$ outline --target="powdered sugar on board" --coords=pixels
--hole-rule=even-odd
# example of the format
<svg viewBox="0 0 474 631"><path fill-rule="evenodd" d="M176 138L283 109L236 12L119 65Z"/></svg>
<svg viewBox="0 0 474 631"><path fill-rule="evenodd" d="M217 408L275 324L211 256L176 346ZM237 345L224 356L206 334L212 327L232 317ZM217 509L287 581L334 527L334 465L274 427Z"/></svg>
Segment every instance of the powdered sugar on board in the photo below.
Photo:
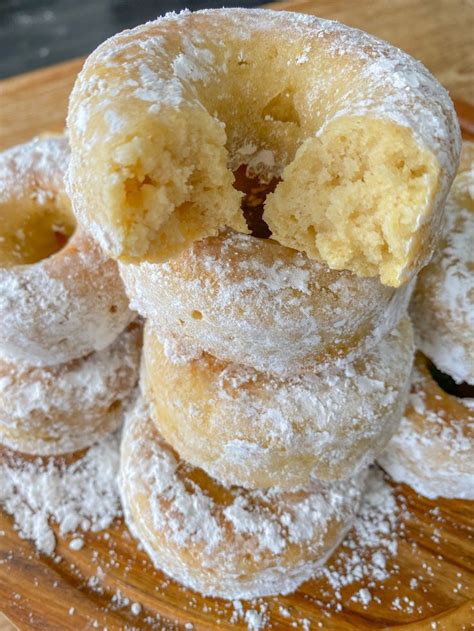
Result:
<svg viewBox="0 0 474 631"><path fill-rule="evenodd" d="M378 469L374 469L366 496L355 527L319 577L303 586L296 596L277 597L236 602L202 597L178 585L153 568L151 563L122 526L83 536L78 527L72 541L83 538L87 543L80 552L62 543L58 535L59 551L63 559L55 558L54 566L67 581L81 587L82 594L93 593L93 602L100 604L96 619L68 602L63 603L71 626L87 619L91 628L102 628L109 624L108 614L123 617L123 628L157 629L194 628L232 625L240 628L337 629L340 613L349 620L353 611L369 620L405 621L423 618L460 604L470 595L468 560L461 548L456 548L455 564L451 563L448 542L459 541L459 529L464 527L456 511L451 515L451 502L439 507L427 501L419 511L420 499L413 494L404 497L386 481ZM16 565L17 548L9 543L9 521L0 521L0 549L7 552L0 558L0 577ZM104 451L113 459L117 456L118 444L106 441L89 452L90 489L97 489L97 474ZM21 600L28 611L31 605L27 591L17 584L11 598ZM27 563L41 576L41 559L32 554ZM57 588L58 596L62 582L55 581L50 587ZM95 490L88 504L99 497ZM5 459L0 471L5 475Z"/></svg>
<svg viewBox="0 0 474 631"><path fill-rule="evenodd" d="M6 512L12 515L20 537L31 539L38 551L50 555L54 553L56 545L56 538L52 525L57 524L59 528L59 536L82 531L97 531L107 528L120 513L120 503L117 490L116 479L119 464L118 437L116 434L104 439L91 448L83 457L70 464L52 459L47 460L38 458L27 462L9 451L0 467L0 503ZM71 540L70 546L72 550L81 550L84 541L79 535Z"/></svg>

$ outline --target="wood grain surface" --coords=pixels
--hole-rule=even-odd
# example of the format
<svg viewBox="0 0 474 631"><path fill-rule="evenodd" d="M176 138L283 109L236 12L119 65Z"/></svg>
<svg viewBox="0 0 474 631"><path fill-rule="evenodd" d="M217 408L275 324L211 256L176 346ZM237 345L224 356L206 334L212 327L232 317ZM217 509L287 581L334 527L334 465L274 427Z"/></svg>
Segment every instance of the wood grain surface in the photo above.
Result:
<svg viewBox="0 0 474 631"><path fill-rule="evenodd" d="M151 628L146 622L159 616L156 628L181 628L191 623L196 630L246 628L244 623L231 624L233 608L223 600L206 598L185 589L155 570L119 520L106 532L85 535L86 546L78 552L68 547L69 538L58 539L57 554L60 561L37 555L29 542L19 539L8 516L0 514L0 527L4 533L0 538L0 602L5 612L20 629L69 631L92 628L108 629ZM389 579L371 588L372 600L368 608L350 598L364 583L355 582L343 590L339 612L334 608L334 594L325 579L306 582L295 594L284 597L261 599L273 629L290 628L283 611L291 611L291 621L309 620L314 628L344 631L359 629L379 629L400 626L407 629L468 630L474 619L474 571L473 502L440 500L435 503L422 498L405 486L397 490L404 515L398 536L398 553L389 563L394 570ZM115 607L113 598L119 592L130 601L127 606ZM135 602L141 605L140 615L133 615L130 604ZM418 583L412 588L414 578Z"/></svg>
<svg viewBox="0 0 474 631"><path fill-rule="evenodd" d="M191 622L194 629L235 628L246 627L243 621L231 625L232 607L220 599L206 599L186 590L153 569L119 520L106 532L85 535L86 546L75 552L68 547L68 539L58 539L57 558L53 560L37 554L30 543L19 538L8 515L0 511L0 609L21 629L73 631L80 629L136 629L155 628L182 628ZM338 630L395 628L453 630L474 628L474 503L448 500L429 501L403 485L396 489L404 516L400 523L398 555L391 562L393 571L387 581L371 589L372 601L367 608L350 597L359 587L354 584L341 591L340 611L334 604L333 592L325 581L309 581L295 594L286 597L263 599L257 607L266 607L271 629L288 629L293 621L297 628L304 628L306 619L315 628ZM365 29L401 46L423 61L452 92L461 118L465 135L474 130L474 58L474 4L461 0L361 0L354 2L337 0L279 3L275 6L332 17ZM82 61L77 60L0 82L0 148L17 143L45 130L59 130L63 127L69 92ZM120 607L112 600L118 590L129 603ZM133 615L130 603L140 603L140 613ZM291 613L290 620L283 614L287 608Z"/></svg>

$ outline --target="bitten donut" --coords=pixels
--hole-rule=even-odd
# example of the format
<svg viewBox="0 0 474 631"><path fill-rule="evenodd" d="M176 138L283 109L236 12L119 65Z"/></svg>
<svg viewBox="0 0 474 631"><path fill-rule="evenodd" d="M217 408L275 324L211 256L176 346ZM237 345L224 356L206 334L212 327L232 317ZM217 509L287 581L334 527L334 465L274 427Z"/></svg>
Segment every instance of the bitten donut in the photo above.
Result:
<svg viewBox="0 0 474 631"><path fill-rule="evenodd" d="M25 144L14 147L0 154L0 354L4 360L15 362L22 361L31 365L48 365L59 364L107 347L127 325L132 317L116 263L106 258L97 244L81 229L77 228L68 197L65 192L64 175L70 157L66 138L59 136L37 138Z"/></svg>
<svg viewBox="0 0 474 631"><path fill-rule="evenodd" d="M431 359L438 369L448 374L458 383L465 382L474 386L474 142L465 142L463 146L461 164L446 204L447 225L442 243L431 262L419 275L410 310L415 330L417 346L423 353Z"/></svg>
<svg viewBox="0 0 474 631"><path fill-rule="evenodd" d="M183 462L158 433L150 419L145 405L140 401L126 422L121 445L121 492L126 522L134 536L140 541L156 567L186 586L206 595L235 599L289 593L314 574L330 555L349 529L357 512L365 482L366 471L348 481L329 484L314 481L304 489L282 493L273 489L252 491L236 487L229 488Z"/></svg>
<svg viewBox="0 0 474 631"><path fill-rule="evenodd" d="M123 421L124 408L136 386L142 338L142 326L132 322L111 346L82 358L73 360L65 364L51 367L32 367L17 365L0 358L0 443L8 447L25 453L39 455L56 455L76 451L91 445L101 437L117 429Z"/></svg>
<svg viewBox="0 0 474 631"><path fill-rule="evenodd" d="M87 60L71 94L68 123L72 152L69 184L75 211L110 255L125 261L164 261L190 246L193 240L214 235L225 225L245 232L240 206L240 194L234 189L232 172L244 164L263 177L281 176L282 181L267 199L264 216L276 240L336 269L347 269L363 276L379 276L384 284L397 286L410 279L431 256L439 230L444 202L459 159L459 126L448 94L422 65L398 49L359 30L311 16L264 10L227 9L173 14L119 34L102 44Z"/></svg>
<svg viewBox="0 0 474 631"><path fill-rule="evenodd" d="M416 360L412 389L407 408L399 429L379 459L380 464L397 482L405 482L421 494L430 498L442 497L468 499L474 500L474 398L462 398L449 394L440 387L431 374L429 360L418 352Z"/></svg>
<svg viewBox="0 0 474 631"><path fill-rule="evenodd" d="M383 449L397 428L405 406L413 355L412 329L408 319L404 319L393 333L389 333L377 346L353 363L326 370L324 366L315 367L312 372L281 378L246 367L222 362L207 354L179 363L181 358L168 357L149 321L145 328L142 374L142 388L150 405L150 411L160 433L183 458L222 482L252 488L269 488L291 489L307 484L311 476L325 481L349 477L372 461Z"/></svg>
<svg viewBox="0 0 474 631"><path fill-rule="evenodd" d="M315 364L362 353L374 345L387 333L394 328L406 310L412 287L409 283L398 289L386 287L376 279L362 279L349 272L337 272L320 263L308 259L305 255L270 241L232 232L198 241L188 250L164 264L120 264L120 271L133 308L146 318L152 319L161 337L173 339L182 347L202 349L222 360L247 365L258 370L284 375L313 369Z"/></svg>

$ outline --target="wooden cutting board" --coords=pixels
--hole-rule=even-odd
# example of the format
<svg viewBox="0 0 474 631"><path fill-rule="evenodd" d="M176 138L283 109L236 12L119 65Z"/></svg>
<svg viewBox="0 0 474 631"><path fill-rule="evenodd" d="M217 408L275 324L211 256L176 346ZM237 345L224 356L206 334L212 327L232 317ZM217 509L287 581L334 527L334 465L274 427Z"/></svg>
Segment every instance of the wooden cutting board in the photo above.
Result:
<svg viewBox="0 0 474 631"><path fill-rule="evenodd" d="M154 628L182 628L189 622L196 629L237 628L246 626L243 622L230 623L231 610L224 600L203 598L182 588L153 569L119 520L105 533L85 535L86 545L79 551L70 550L67 540L59 540L57 551L62 560L57 562L37 554L30 543L17 537L11 518L0 510L0 609L21 629L55 630L62 631L95 628L112 630L150 628L147 619L160 617ZM405 526L399 537L398 553L393 562L400 567L386 582L371 590L373 599L368 608L348 597L357 589L354 585L343 591L342 606L337 613L332 605L333 594L324 581L309 581L296 593L287 597L263 599L272 629L303 628L306 620L311 627L338 630L395 628L453 630L474 628L474 503L450 500L428 501L403 485L396 490L406 504ZM354 3L343 0L309 1L278 3L275 8L286 8L333 18L363 28L396 44L422 60L451 92L456 101L465 137L474 137L474 6L471 0L360 0ZM0 82L0 149L25 140L34 134L63 129L68 95L82 61L76 60ZM112 612L110 602L117 589L131 602L141 603L141 613L133 615L129 606ZM106 569L98 589L92 589L89 582L99 566ZM417 588L410 587L410 580L421 575L425 577ZM283 615L286 609L292 613L289 619Z"/></svg>

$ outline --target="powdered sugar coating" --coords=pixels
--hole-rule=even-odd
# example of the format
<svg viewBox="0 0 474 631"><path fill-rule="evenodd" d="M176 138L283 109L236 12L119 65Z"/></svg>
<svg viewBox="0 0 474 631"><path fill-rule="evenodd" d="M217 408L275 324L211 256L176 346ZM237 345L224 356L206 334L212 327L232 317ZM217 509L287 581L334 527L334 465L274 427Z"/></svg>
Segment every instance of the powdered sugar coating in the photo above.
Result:
<svg viewBox="0 0 474 631"><path fill-rule="evenodd" d="M410 322L405 317L398 327L358 360L329 367L318 365L310 372L292 375L284 378L264 373L240 365L220 362L208 354L177 364L174 356L168 357L159 340L159 331L148 322L145 329L142 389L150 403L150 411L159 432L184 460L205 470L209 475L226 483L253 488L276 487L289 490L306 484L312 476L321 480L333 480L349 477L369 464L385 446L397 428L405 407L410 379L413 353L413 336Z"/></svg>
<svg viewBox="0 0 474 631"><path fill-rule="evenodd" d="M447 199L445 236L430 264L420 273L410 310L415 329L417 345L435 364L440 370L448 374L457 382L465 382L474 385L474 143L466 141L463 146L462 165Z"/></svg>
<svg viewBox="0 0 474 631"><path fill-rule="evenodd" d="M397 290L384 286L376 279L362 279L348 272L336 272L296 251L286 248L274 242L228 231L219 236L199 241L181 255L164 264L118 264L133 309L154 323L162 338L176 341L180 347L201 349L224 361L247 365L256 369L282 375L313 369L315 363L334 362L339 358L350 359L370 349L395 327L405 313L413 285L407 284Z"/></svg>
<svg viewBox="0 0 474 631"><path fill-rule="evenodd" d="M426 359L420 354L417 359L408 406L398 431L392 439L384 452L378 459L381 466L398 482L405 482L421 494L430 498L442 497L466 499L474 499L474 400L457 398L444 392L434 381L429 372Z"/></svg>
<svg viewBox="0 0 474 631"><path fill-rule="evenodd" d="M184 464L158 434L149 418L145 404L140 399L126 422L122 442L120 486L126 521L131 531L141 542L155 566L188 587L207 595L244 599L272 594L289 593L305 580L311 578L328 557L350 527L358 509L366 473L362 473L350 481L330 484L315 482L302 491L281 493L275 490L247 491L236 487L226 488L203 473Z"/></svg>
<svg viewBox="0 0 474 631"><path fill-rule="evenodd" d="M52 455L76 451L92 444L101 437L117 429L122 423L124 407L137 383L142 334L140 324L131 324L112 345L103 350L65 364L48 367L31 367L9 363L2 358L0 362L0 442L13 449L38 455Z"/></svg>
<svg viewBox="0 0 474 631"><path fill-rule="evenodd" d="M103 43L87 60L72 92L68 120L73 147L70 184L75 210L81 222L90 227L95 236L114 257L143 256L138 238L135 252L125 252L129 225L124 225L104 209L102 216L88 212L88 191L105 184L115 190L121 151L129 143L132 132L140 139L139 126L169 119L171 127L175 114L190 110L201 116L206 111L214 127L225 126L227 163L232 170L244 162L266 175L279 175L293 159L296 150L306 139L323 135L330 124L342 117L364 117L392 122L411 131L419 147L432 152L441 168L437 194L420 215L420 231L405 244L407 252L414 251L410 268L401 272L400 283L409 279L431 254L442 217L442 207L459 159L460 133L453 106L448 94L424 67L404 52L368 34L333 21L324 20L313 16L265 10L223 9L172 14L117 35ZM260 58L255 46L267 42L269 51L277 38L284 43L296 43L296 48L275 75L274 95L280 88L280 75L285 74L285 86L297 84L296 75L304 77L305 84L300 100L301 129L287 132L294 135L291 151L285 144L284 133L275 128L264 140L257 138L252 123L254 118L262 119L261 111L250 111L254 94L248 85L240 88L249 110L241 117L233 116L232 89L226 90L237 65L244 65ZM97 149L101 156L101 172L87 167L87 156ZM334 72L321 77L315 69L321 57L333 64ZM322 94L331 94L330 104L321 112ZM317 126L307 123L313 114L318 120ZM220 85L215 102L209 94ZM142 228L145 237L148 229L144 220Z"/></svg>
<svg viewBox="0 0 474 631"><path fill-rule="evenodd" d="M0 267L0 319L2 323L0 335L0 351L3 357L33 365L49 365L58 364L106 348L128 324L132 317L116 264L105 256L97 244L81 229L77 229L65 247L55 254L34 264ZM0 153L0 204L17 203L21 209L22 199L34 197L39 207L53 203L56 195L64 195L64 177L69 158L69 150L65 137L55 136L38 138Z"/></svg>
<svg viewBox="0 0 474 631"><path fill-rule="evenodd" d="M135 80L129 79L123 86L115 85L112 92L106 80L94 74L89 75L87 84L81 85L87 74L81 74L74 89L75 95L83 90L85 98L70 113L69 123L77 133L84 136L98 111L93 110L87 96L103 94L104 98L97 106L107 119L107 128L111 138L127 128L127 113L115 111L113 98L130 91L133 98L155 104L151 114L159 111L160 105L182 107L188 99L188 82L206 85L220 72L228 72L228 67L214 67L215 55L207 48L204 25L211 30L232 31L233 36L243 44L258 36L272 36L275 30L282 38L300 38L306 58L288 59L288 65L309 63L318 40L326 40L328 54L333 57L353 56L362 67L362 78L369 83L359 93L353 88L343 108L335 108L334 114L325 120L326 125L335 117L344 116L348 111L355 116L368 114L391 120L412 130L419 142L433 151L447 172L451 174L457 165L460 148L460 132L449 95L423 65L399 49L369 34L337 22L299 13L261 9L219 9L194 12L169 13L155 21L118 34L103 43L87 60L85 68L89 69L97 60L112 68L117 57L129 66L138 70ZM166 50L167 37L166 29L172 30L175 25L182 25L188 35L176 55ZM127 49L133 52L134 40L139 40L139 46L144 54L140 59L127 54ZM318 83L316 79L314 93L308 95L308 104L316 104ZM163 68L152 64L154 55L163 62ZM100 137L89 138L91 145L101 141ZM225 47L227 43L221 38L215 45ZM198 96L194 93L194 105Z"/></svg>

